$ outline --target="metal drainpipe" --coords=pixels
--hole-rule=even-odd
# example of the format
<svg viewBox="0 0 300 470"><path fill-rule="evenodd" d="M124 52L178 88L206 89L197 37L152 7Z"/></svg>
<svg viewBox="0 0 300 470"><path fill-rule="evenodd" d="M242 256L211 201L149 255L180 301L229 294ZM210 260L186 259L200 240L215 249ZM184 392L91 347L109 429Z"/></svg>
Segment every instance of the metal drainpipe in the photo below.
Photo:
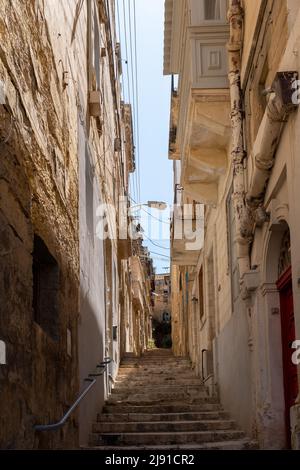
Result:
<svg viewBox="0 0 300 470"><path fill-rule="evenodd" d="M244 148L243 129L243 101L241 87L241 56L243 25L243 11L240 0L231 0L228 13L228 19L230 27L230 38L227 46L229 69L228 75L230 87L232 138L232 145L231 152L233 168L233 193L232 197L235 215L237 248L239 268L240 277L250 268L249 249L249 240L243 236L242 225L243 218L248 216L245 201L245 186L244 163L246 155Z"/></svg>

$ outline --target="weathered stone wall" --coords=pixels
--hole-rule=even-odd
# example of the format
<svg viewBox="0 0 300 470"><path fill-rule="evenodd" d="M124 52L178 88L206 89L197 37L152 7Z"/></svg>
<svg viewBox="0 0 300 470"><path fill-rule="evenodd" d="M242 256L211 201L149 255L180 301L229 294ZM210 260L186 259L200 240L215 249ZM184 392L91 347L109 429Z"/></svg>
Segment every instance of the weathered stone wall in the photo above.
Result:
<svg viewBox="0 0 300 470"><path fill-rule="evenodd" d="M79 273L78 242L78 179L75 136L71 131L69 111L71 104L64 88L62 70L53 54L46 22L38 3L30 2L12 2L0 1L0 78L5 84L5 105L1 106L0 165L0 231L1 235L0 292L1 301L0 334L7 347L7 364L0 369L1 379L0 444L2 448L67 447L77 446L77 423L75 414L62 432L44 435L34 433L33 424L57 420L74 399L78 390L77 335ZM51 339L33 319L32 300L32 257L34 232L40 236L57 262L60 270L59 291L59 333L57 341ZM67 354L67 329L71 330L72 344L71 356Z"/></svg>

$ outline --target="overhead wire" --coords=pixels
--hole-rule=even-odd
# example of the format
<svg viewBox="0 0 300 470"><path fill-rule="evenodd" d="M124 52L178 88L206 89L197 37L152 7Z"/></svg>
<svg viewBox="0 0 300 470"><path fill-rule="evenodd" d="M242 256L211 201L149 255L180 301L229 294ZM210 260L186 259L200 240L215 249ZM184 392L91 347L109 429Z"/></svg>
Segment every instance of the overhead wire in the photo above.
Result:
<svg viewBox="0 0 300 470"><path fill-rule="evenodd" d="M129 29L130 59L131 79L132 91L132 113L133 117L134 139L134 147L135 157L136 169L134 173L136 188L136 196L139 201L140 199L140 171L139 148L138 144L139 140L139 130L137 108L137 104L138 96L136 95L135 76L134 70L137 66L135 60L136 56L133 55L132 24L131 1L132 0L128 0L128 19L129 23L128 25Z"/></svg>
<svg viewBox="0 0 300 470"><path fill-rule="evenodd" d="M151 254L152 253L162 257L170 259L170 256L165 255L160 253L155 252L151 250L149 250Z"/></svg>
<svg viewBox="0 0 300 470"><path fill-rule="evenodd" d="M130 80L129 64L128 66L129 59L127 31L127 24L126 11L125 0L123 0L123 10L124 32L125 45L126 57L126 63L127 81L127 85L128 101L131 105L132 99L131 101ZM137 178L136 174L133 174L133 176L130 180L130 185L132 192L136 195L134 196L138 197L138 191ZM117 1L117 8L119 8L119 5ZM125 87L125 82L124 84L124 89Z"/></svg>
<svg viewBox="0 0 300 470"><path fill-rule="evenodd" d="M133 126L133 130L136 154L136 170L129 181L131 193L134 197L129 196L132 201L137 204L136 200L140 201L141 195L141 177L140 173L141 169L140 162L140 139L139 116L139 93L138 70L137 37L136 6L135 0L133 0L133 13L132 15L131 0L128 0L128 15L126 15L126 7L125 0L123 0L124 33L125 41L126 58L127 86L128 100L131 105L132 103ZM170 225L170 222L165 221L153 215L141 206L141 209L151 217L160 222ZM163 249L167 250L169 249L156 243L146 235L145 236L153 245ZM121 38L121 30L119 5L117 0L119 32ZM148 250L152 253L169 259L171 257ZM123 83L124 93L126 87L124 78ZM129 49L130 51L130 58L129 55Z"/></svg>
<svg viewBox="0 0 300 470"><path fill-rule="evenodd" d="M147 240L148 240L154 245L165 250L168 250L169 252L169 248L167 248L155 242L149 237L144 233L143 232L143 236L145 236Z"/></svg>
<svg viewBox="0 0 300 470"><path fill-rule="evenodd" d="M133 0L133 4L134 26L134 40L135 62L135 81L136 91L135 89L136 97L136 111L137 133L137 157L138 163L137 167L138 177L138 183L139 195L138 199L140 200L140 191L141 187L140 174L140 143L139 120L139 100L138 77L138 70L137 47L137 43L136 10L136 5L135 0ZM130 0L129 1L129 6L130 4Z"/></svg>

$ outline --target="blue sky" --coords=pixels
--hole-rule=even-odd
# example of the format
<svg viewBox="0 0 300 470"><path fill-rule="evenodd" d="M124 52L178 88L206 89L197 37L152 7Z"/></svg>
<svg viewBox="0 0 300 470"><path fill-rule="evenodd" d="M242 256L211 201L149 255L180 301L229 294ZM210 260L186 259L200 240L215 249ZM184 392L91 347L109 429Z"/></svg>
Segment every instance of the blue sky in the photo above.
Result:
<svg viewBox="0 0 300 470"><path fill-rule="evenodd" d="M143 203L149 200L160 200L172 204L172 164L168 157L170 102L171 78L163 76L164 14L164 0L116 0L117 6L117 25L120 25L120 35L123 64L123 91L125 100L129 102L129 93L132 104L135 104L136 146L138 146L137 127L139 131L139 159L135 156L139 162L140 188L140 198L136 186L136 180L133 181L131 195L138 202ZM158 254L153 254L153 259L157 272L165 272L163 268L169 265L169 260L161 255L168 256L169 239L168 220L169 212L162 213L154 209L145 208L155 217L163 217L164 223L160 224L160 229L144 232L157 244L165 247L165 250L145 239L145 245ZM135 73L135 54L134 5L135 3L136 31L137 72L138 82L138 101L137 99ZM148 215L142 209L140 213L142 225L147 227ZM126 37L124 25L124 4L125 6L126 28ZM150 219L152 229L156 219ZM128 76L130 86L128 92ZM132 79L132 65L134 78Z"/></svg>

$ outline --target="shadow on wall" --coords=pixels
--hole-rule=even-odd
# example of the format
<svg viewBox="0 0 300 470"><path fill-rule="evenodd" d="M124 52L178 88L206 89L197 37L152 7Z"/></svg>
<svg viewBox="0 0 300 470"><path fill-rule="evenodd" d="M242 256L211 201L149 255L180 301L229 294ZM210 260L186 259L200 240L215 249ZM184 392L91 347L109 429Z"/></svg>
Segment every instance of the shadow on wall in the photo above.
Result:
<svg viewBox="0 0 300 470"><path fill-rule="evenodd" d="M155 345L158 348L171 348L172 346L171 331L171 321L164 321L160 322L154 319L153 320L153 337Z"/></svg>
<svg viewBox="0 0 300 470"><path fill-rule="evenodd" d="M79 342L78 346L79 354L79 371L80 377L78 393L74 397L72 402L68 402L61 410L61 414L55 417L54 421L59 421L80 393L88 386L88 382L83 380L90 374L100 372L95 367L104 359L104 344L103 340L104 330L104 314L103 317L103 328L101 323L102 318L95 311L86 297L81 296L81 319L79 325ZM77 408L69 418L63 427L54 431L50 431L36 432L39 449L51 449L56 448L56 439L64 440L70 426L79 427L79 445L88 444L88 437L91 430L92 423L95 419L98 412L100 412L105 400L106 392L106 374L98 377L96 384L83 399ZM56 391L49 388L49 393L52 395ZM48 424L47 419L44 423L37 424ZM45 417L48 414L45 408Z"/></svg>

